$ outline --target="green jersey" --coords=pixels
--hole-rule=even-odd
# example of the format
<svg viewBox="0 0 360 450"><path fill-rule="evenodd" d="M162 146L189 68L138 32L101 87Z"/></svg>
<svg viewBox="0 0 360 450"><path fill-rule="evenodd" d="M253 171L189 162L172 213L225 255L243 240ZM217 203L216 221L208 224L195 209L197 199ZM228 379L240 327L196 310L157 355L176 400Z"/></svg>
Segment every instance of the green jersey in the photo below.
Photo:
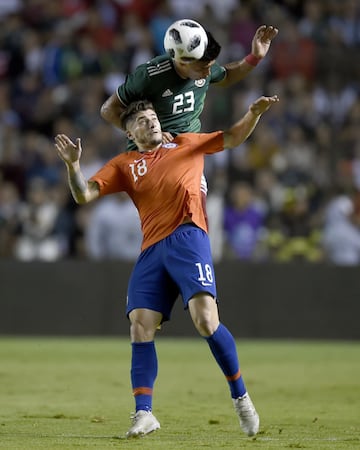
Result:
<svg viewBox="0 0 360 450"><path fill-rule="evenodd" d="M201 128L200 115L203 109L206 94L210 84L222 81L225 76L225 68L216 63L211 66L211 74L205 79L194 80L181 78L176 71L172 60L167 54L156 57L136 68L134 72L128 75L124 84L118 87L117 93L121 103L127 106L133 101L145 99L152 102L157 114L163 130L171 133L175 136L180 133L189 132L199 132Z"/></svg>

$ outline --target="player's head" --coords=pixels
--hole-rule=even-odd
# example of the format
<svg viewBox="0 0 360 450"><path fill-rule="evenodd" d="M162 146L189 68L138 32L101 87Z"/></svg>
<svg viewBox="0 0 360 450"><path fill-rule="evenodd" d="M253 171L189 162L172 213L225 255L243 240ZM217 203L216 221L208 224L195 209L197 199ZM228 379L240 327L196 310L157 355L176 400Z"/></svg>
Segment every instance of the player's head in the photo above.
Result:
<svg viewBox="0 0 360 450"><path fill-rule="evenodd" d="M165 34L164 43L164 47L166 51L172 58L181 76L185 78L197 79L206 78L210 73L210 68L220 53L221 47L209 31L206 30L198 23L189 19L184 19L176 22L170 26Z"/></svg>
<svg viewBox="0 0 360 450"><path fill-rule="evenodd" d="M141 101L132 102L120 116L120 121L122 128L126 130L129 139L133 140L138 146L139 150L146 149L150 149L156 146L162 142L162 137L161 126L152 103L146 100L139 100Z"/></svg>
<svg viewBox="0 0 360 450"><path fill-rule="evenodd" d="M206 29L206 33L208 38L208 43L203 56L200 59L200 61L207 62L215 61L216 59L219 55L221 50L221 46L215 39L211 33L207 30Z"/></svg>
<svg viewBox="0 0 360 450"><path fill-rule="evenodd" d="M183 77L193 79L193 80L204 79L210 75L211 68L220 52L221 47L213 37L210 32L206 31L208 38L208 44L204 54L199 60L195 60L187 62L175 62L176 67L178 71Z"/></svg>

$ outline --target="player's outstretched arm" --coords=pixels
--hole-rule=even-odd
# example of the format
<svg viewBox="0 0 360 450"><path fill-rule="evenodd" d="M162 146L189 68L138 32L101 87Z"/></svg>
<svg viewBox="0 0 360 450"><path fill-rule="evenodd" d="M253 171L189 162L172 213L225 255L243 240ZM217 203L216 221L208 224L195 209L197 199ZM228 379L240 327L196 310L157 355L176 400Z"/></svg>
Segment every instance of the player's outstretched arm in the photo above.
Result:
<svg viewBox="0 0 360 450"><path fill-rule="evenodd" d="M217 85L226 87L230 86L245 78L266 55L270 47L272 41L278 33L278 29L272 26L262 25L256 31L252 41L252 45L251 54L240 61L227 63L224 66L226 70L226 78Z"/></svg>
<svg viewBox="0 0 360 450"><path fill-rule="evenodd" d="M228 130L224 132L224 148L231 148L235 147L239 145L246 140L255 128L259 120L261 115L266 111L275 103L279 101L278 95L273 95L275 96L267 97L263 96L259 98L254 102L250 106L248 111L243 118L236 123Z"/></svg>
<svg viewBox="0 0 360 450"><path fill-rule="evenodd" d="M82 150L80 138L76 139L76 143L72 142L70 138L64 134L60 134L55 137L55 147L60 157L64 162L67 168L68 176L68 181L74 200L79 204L87 203L99 197L99 188L97 182L86 181L81 171L80 164L80 158Z"/></svg>

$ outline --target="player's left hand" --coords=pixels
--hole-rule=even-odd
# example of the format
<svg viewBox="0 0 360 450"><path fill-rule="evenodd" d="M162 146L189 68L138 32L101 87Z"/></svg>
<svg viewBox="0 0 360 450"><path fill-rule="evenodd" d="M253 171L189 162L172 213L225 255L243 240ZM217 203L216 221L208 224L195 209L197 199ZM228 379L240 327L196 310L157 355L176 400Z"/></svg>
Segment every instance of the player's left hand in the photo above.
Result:
<svg viewBox="0 0 360 450"><path fill-rule="evenodd" d="M269 49L272 39L274 39L278 33L278 29L272 26L262 25L257 30L253 38L252 43L252 54L258 58L264 58L267 53Z"/></svg>
<svg viewBox="0 0 360 450"><path fill-rule="evenodd" d="M253 114L258 115L262 114L263 113L269 109L272 104L276 103L280 100L279 99L277 95L273 95L275 96L267 97L263 96L259 98L254 102L250 105L250 110Z"/></svg>
<svg viewBox="0 0 360 450"><path fill-rule="evenodd" d="M162 132L162 142L165 144L170 143L174 138L171 133L167 132Z"/></svg>

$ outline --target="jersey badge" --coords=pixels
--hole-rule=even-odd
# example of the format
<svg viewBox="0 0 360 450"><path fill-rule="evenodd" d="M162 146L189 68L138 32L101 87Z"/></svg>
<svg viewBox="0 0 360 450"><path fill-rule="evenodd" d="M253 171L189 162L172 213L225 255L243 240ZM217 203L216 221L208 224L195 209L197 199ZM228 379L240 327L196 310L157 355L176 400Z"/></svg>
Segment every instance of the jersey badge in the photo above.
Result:
<svg viewBox="0 0 360 450"><path fill-rule="evenodd" d="M199 88L204 86L206 82L206 79L197 79L199 80L195 80L195 86L199 87Z"/></svg>
<svg viewBox="0 0 360 450"><path fill-rule="evenodd" d="M169 89L167 89L162 93L162 97L167 97L173 95L173 92Z"/></svg>
<svg viewBox="0 0 360 450"><path fill-rule="evenodd" d="M165 143L167 144L163 144L162 147L165 148L169 149L174 148L178 146L178 144L174 143Z"/></svg>

